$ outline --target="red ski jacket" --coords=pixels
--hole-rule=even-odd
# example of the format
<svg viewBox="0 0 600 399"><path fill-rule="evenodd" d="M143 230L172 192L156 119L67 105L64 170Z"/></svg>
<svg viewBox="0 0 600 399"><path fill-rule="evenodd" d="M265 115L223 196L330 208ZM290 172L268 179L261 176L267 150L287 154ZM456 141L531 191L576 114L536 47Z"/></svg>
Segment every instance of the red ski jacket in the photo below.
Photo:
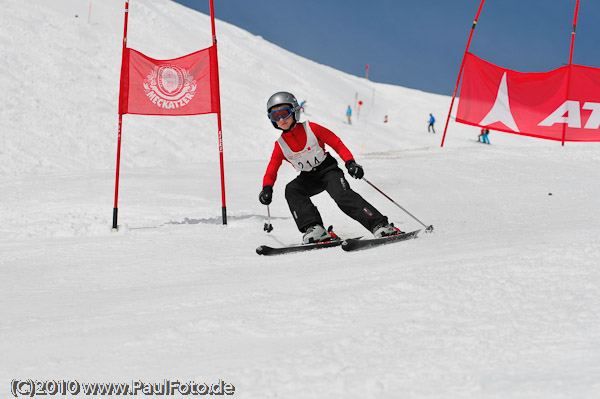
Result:
<svg viewBox="0 0 600 399"><path fill-rule="evenodd" d="M345 162L353 158L352 154L339 138L331 131L322 126L315 123L309 122L310 128L317 138L319 145L325 150L325 144L332 148ZM276 141L270 161L263 179L263 187L267 185L273 186L277 178L279 168L284 160L288 161L285 157L279 143ZM301 123L297 123L291 131L282 133L281 136L292 151L300 151L304 149L307 140L306 131Z"/></svg>

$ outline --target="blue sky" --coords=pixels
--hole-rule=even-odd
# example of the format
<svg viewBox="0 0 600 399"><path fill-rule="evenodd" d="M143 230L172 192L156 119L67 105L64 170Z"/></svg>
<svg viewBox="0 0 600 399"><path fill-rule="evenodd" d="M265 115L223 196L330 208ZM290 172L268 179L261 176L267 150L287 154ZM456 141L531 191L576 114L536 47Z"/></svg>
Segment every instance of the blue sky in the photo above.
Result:
<svg viewBox="0 0 600 399"><path fill-rule="evenodd" d="M452 95L470 31L480 0L370 0L312 0L288 1L214 0L215 15L219 19L229 22L301 56L357 76L365 76L365 66L369 63L369 78L374 81L419 89L429 92ZM469 50L493 64L523 72L540 72L554 69L568 63L572 25L576 0L564 0L556 2L547 0L486 0ZM600 34L600 2L596 0L581 0L575 41L573 63L600 68L600 52L597 45ZM209 14L209 0L174 0L204 13Z"/></svg>

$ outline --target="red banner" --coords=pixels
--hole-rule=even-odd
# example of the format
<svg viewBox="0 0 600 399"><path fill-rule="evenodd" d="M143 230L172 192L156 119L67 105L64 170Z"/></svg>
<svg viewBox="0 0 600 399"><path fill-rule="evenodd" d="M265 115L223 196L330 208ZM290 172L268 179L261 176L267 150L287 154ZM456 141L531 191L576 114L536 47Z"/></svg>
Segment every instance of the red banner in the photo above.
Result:
<svg viewBox="0 0 600 399"><path fill-rule="evenodd" d="M470 53L467 53L461 87L457 117L458 122L511 133L553 140L578 141L600 141L600 69L578 65L564 66L552 71L540 73L522 73L502 68L485 61Z"/></svg>
<svg viewBox="0 0 600 399"><path fill-rule="evenodd" d="M135 50L127 48L124 55L119 108L119 114L168 115L191 115L213 113L219 112L218 89L218 83L216 71L216 50L214 46L173 60L154 60Z"/></svg>

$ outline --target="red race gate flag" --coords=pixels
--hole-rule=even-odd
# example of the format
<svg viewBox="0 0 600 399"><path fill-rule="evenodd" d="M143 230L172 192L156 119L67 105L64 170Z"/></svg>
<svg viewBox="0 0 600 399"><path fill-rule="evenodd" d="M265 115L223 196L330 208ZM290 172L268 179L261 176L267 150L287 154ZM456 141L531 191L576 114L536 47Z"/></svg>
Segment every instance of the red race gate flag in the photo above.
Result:
<svg viewBox="0 0 600 399"><path fill-rule="evenodd" d="M600 140L600 69L578 65L564 66L552 71L540 73L522 73L502 68L485 61L467 52L456 120L463 123L511 133L553 140L563 140L596 142Z"/></svg>
<svg viewBox="0 0 600 399"><path fill-rule="evenodd" d="M127 48L124 55L119 108L119 114L168 115L191 115L213 113L219 112L219 100L215 46L178 58L170 60L155 60L135 50Z"/></svg>

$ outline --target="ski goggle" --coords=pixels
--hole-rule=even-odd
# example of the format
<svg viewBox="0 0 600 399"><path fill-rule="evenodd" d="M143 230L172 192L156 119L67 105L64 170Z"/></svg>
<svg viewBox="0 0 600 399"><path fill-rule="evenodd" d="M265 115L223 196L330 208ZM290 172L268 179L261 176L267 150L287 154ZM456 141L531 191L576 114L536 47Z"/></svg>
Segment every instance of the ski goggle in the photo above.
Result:
<svg viewBox="0 0 600 399"><path fill-rule="evenodd" d="M292 109L288 107L288 108L279 109L268 113L269 118L272 122L276 122L280 119L286 120L293 114Z"/></svg>

